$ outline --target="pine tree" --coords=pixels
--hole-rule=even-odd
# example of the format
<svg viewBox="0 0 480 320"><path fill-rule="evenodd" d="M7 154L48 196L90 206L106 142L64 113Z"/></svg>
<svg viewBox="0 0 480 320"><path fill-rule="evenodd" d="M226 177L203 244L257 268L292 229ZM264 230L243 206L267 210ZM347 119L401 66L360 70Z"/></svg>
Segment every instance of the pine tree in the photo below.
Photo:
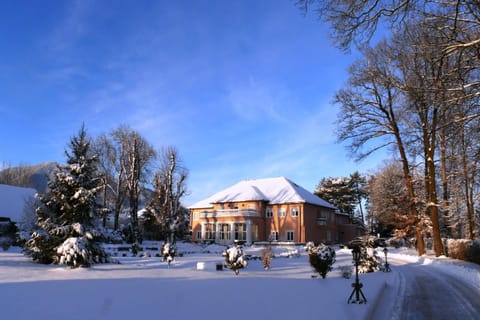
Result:
<svg viewBox="0 0 480 320"><path fill-rule="evenodd" d="M36 209L38 230L33 233L31 238L26 244L25 250L36 262L45 263L67 264L72 267L87 266L93 263L106 262L108 257L97 241L102 235L94 229L96 206L96 196L99 189L100 180L97 176L96 165L96 157L90 153L90 143L83 125L77 136L73 137L69 144L70 152L66 151L67 165L58 165L49 182L47 192L43 195L39 196L40 204Z"/></svg>
<svg viewBox="0 0 480 320"><path fill-rule="evenodd" d="M353 218L355 214L355 209L358 207L361 220L364 222L364 218L362 204L362 200L366 198L368 194L365 187L366 183L366 178L357 171L350 175L350 177L335 177L323 178L317 186L314 194L325 200L333 205L341 212L348 215Z"/></svg>

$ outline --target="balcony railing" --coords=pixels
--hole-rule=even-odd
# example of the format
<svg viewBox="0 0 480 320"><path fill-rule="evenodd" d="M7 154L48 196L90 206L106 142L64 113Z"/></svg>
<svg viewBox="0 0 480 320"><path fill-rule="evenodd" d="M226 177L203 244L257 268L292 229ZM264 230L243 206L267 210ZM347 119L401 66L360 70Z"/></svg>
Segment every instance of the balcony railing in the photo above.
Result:
<svg viewBox="0 0 480 320"><path fill-rule="evenodd" d="M211 218L234 217L261 217L261 213L253 209L221 209L219 210L205 210L200 212L196 212L195 214L195 218L197 219L204 218Z"/></svg>

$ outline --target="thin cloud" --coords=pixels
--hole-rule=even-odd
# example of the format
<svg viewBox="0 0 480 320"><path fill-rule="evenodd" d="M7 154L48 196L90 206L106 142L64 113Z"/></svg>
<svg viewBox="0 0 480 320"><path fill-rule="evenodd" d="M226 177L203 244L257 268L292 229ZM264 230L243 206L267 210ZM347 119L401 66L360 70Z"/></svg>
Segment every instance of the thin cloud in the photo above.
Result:
<svg viewBox="0 0 480 320"><path fill-rule="evenodd" d="M49 47L52 51L58 53L67 49L70 49L77 39L86 33L88 29L88 25L85 20L89 13L91 8L91 1L85 0L77 0L67 3L70 4L65 15L57 25L48 39Z"/></svg>
<svg viewBox="0 0 480 320"><path fill-rule="evenodd" d="M228 99L233 112L241 119L248 121L264 121L285 122L285 116L282 112L282 91L278 88L274 89L271 85L257 81L254 77L250 77L245 83L240 83L229 88Z"/></svg>

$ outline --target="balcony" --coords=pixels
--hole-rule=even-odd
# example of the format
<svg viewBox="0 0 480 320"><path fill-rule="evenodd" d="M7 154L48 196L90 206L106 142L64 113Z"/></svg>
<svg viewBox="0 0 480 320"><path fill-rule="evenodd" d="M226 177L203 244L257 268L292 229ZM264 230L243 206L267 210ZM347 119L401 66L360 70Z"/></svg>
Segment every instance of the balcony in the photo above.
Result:
<svg viewBox="0 0 480 320"><path fill-rule="evenodd" d="M321 226L325 226L327 221L327 218L318 218L316 219L317 225Z"/></svg>
<svg viewBox="0 0 480 320"><path fill-rule="evenodd" d="M201 212L197 212L196 211L194 219L209 218L213 218L236 217L261 217L261 213L253 209L222 209L220 210L205 210Z"/></svg>

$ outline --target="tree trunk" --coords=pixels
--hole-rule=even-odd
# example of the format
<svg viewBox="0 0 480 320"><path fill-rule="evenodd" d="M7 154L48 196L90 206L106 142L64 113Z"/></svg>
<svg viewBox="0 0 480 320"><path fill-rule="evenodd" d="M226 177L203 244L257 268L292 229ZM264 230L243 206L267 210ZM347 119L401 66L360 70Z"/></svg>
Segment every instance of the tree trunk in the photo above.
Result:
<svg viewBox="0 0 480 320"><path fill-rule="evenodd" d="M467 213L468 238L474 240L474 218L473 195L473 188L471 187L473 179L474 178L470 178L468 167L467 153L467 149L465 137L465 128L462 122L461 134L462 158L462 164L464 184L465 202Z"/></svg>
<svg viewBox="0 0 480 320"><path fill-rule="evenodd" d="M435 159L436 135L436 129L438 126L438 108L434 106L431 117L429 117L429 111L430 107L428 106L420 100L416 102L420 104L418 108L418 114L422 123L423 143L425 159L425 186L427 201L426 210L429 214L432 224L432 229L434 245L434 251L436 256L444 255L444 247L441 238L439 222L438 201L436 190L436 175L434 159Z"/></svg>
<svg viewBox="0 0 480 320"><path fill-rule="evenodd" d="M450 211L449 208L449 193L448 189L447 166L447 140L446 128L447 124L446 115L446 108L444 104L441 111L441 119L440 142L440 158L441 168L442 190L442 197L443 219L443 224L447 238L451 238L450 224L451 222L449 216Z"/></svg>
<svg viewBox="0 0 480 320"><path fill-rule="evenodd" d="M434 246L435 255L437 256L444 255L444 247L441 238L439 223L438 201L436 191L435 166L433 160L433 151L429 152L432 157L427 158L427 163L429 168L428 183L428 197L429 203L427 204L427 208L431 215Z"/></svg>
<svg viewBox="0 0 480 320"><path fill-rule="evenodd" d="M413 182L410 170L409 162L407 157L402 138L401 140L400 132L396 124L395 119L392 119L392 124L398 150L400 155L405 184L407 191L408 195L408 199L410 210L409 215L413 216L417 247L417 252L419 256L420 256L426 253L425 249L425 245L423 235L423 228L417 206L416 200L416 196Z"/></svg>

